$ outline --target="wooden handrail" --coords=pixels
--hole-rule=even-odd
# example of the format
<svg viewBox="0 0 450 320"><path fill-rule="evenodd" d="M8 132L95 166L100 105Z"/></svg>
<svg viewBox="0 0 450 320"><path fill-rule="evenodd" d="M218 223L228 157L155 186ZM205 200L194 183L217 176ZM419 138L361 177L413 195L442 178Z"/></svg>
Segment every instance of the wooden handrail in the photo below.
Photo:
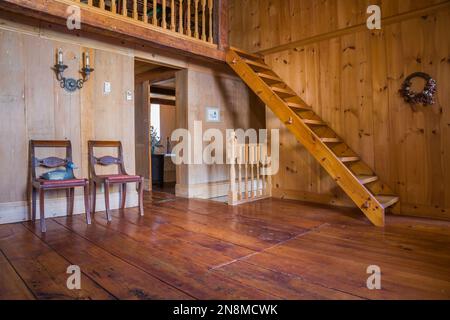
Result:
<svg viewBox="0 0 450 320"><path fill-rule="evenodd" d="M147 13L151 9L151 24L154 26L203 41L212 44L217 43L218 39L221 39L218 28L219 24L219 18L223 13L214 11L224 9L222 2L227 0L133 0L131 1L123 0L120 9L120 2L101 0L97 1L89 0L85 1L75 0L71 0L80 5L86 5L100 9L113 15L120 14L124 17L147 24L148 24L150 19ZM192 27L192 19L195 25ZM222 29L221 33L226 32Z"/></svg>

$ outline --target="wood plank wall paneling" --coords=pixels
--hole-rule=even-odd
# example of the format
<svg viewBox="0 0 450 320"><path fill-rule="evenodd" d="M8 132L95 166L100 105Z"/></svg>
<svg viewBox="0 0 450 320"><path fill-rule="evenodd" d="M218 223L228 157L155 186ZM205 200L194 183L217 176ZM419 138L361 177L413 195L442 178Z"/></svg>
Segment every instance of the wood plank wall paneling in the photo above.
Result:
<svg viewBox="0 0 450 320"><path fill-rule="evenodd" d="M447 34L450 27L450 4L437 10L382 26L381 32L372 32L364 28L357 31L338 35L321 41L312 41L305 45L265 55L266 61L312 107L370 165L382 179L399 194L403 204L401 213L440 218L450 219L450 81L450 39ZM277 1L253 0L235 1L230 4L230 33L231 45L251 51L260 51L356 25L365 23L368 1L306 0ZM283 124L267 111L267 127L281 127L281 158L280 171L273 181L274 195L339 204L349 203L336 185L284 128ZM431 107L419 107L416 113L399 97L398 91L405 76L417 71L428 72L438 83L437 104ZM390 0L375 2L381 5L383 19L444 2L429 0L418 1Z"/></svg>
<svg viewBox="0 0 450 320"><path fill-rule="evenodd" d="M245 130L252 128L259 129L265 127L265 114L264 105L250 92L242 81L235 77L223 76L217 73L209 73L193 70L185 70L177 72L177 115L178 127L187 128L193 137L194 131L194 121L201 121L203 133L209 129L218 129L225 134L225 130L231 128L241 128ZM222 196L228 194L227 186L222 190L223 194L218 195L212 191L213 187L208 185L229 180L229 168L225 165L211 165L200 164L187 167L183 165L177 167L177 194L191 197L195 195L206 198L208 194L215 196ZM206 121L206 107L220 107L220 123L210 123ZM202 189L201 194L195 194L195 187ZM203 146L205 147L210 143L204 142ZM184 92L178 88L185 88ZM218 66L217 70L223 67Z"/></svg>
<svg viewBox="0 0 450 320"><path fill-rule="evenodd" d="M62 47L64 54L64 63L68 65L65 76L78 78L82 64L81 57L83 51L88 49L74 42L64 42L43 38L36 35L1 29L0 34L0 115L1 122L0 133L2 141L0 145L0 203L18 202L26 200L28 147L28 139L70 139L72 143L74 161L78 167L75 174L80 177L87 177L87 139L121 140L124 146L125 162L128 172L133 173L135 168L134 147L134 112L133 101L125 101L125 91L134 89L134 61L133 57L99 49L90 49L92 65L95 69L94 73L82 89L69 94L60 87L51 68L55 63L56 50ZM103 85L105 81L111 82L112 92L108 95L103 94ZM65 196L65 192L50 193L51 198Z"/></svg>

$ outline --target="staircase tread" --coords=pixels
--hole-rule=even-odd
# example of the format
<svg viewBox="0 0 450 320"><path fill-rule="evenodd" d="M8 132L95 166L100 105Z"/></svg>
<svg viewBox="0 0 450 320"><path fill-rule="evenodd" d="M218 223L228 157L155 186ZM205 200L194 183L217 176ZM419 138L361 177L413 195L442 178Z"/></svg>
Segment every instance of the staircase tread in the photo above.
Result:
<svg viewBox="0 0 450 320"><path fill-rule="evenodd" d="M281 83L284 83L284 81L278 77L276 76L270 75L266 73L262 72L258 72L257 75L262 78L270 80L277 81Z"/></svg>
<svg viewBox="0 0 450 320"><path fill-rule="evenodd" d="M343 157L338 157L341 162L355 162L360 160L361 159L357 156L341 156Z"/></svg>
<svg viewBox="0 0 450 320"><path fill-rule="evenodd" d="M257 60L262 60L263 58L263 56L258 54L246 52L246 51L239 49L235 47L231 47L229 48L236 52L241 56L245 56L250 57Z"/></svg>
<svg viewBox="0 0 450 320"><path fill-rule="evenodd" d="M337 142L335 143L339 142L342 142L342 140L338 138L320 138L321 141L326 143L329 142L327 143Z"/></svg>
<svg viewBox="0 0 450 320"><path fill-rule="evenodd" d="M250 65L251 65L262 68L267 70L271 70L271 67L270 67L264 63L255 61L250 59L243 58L244 62Z"/></svg>
<svg viewBox="0 0 450 320"><path fill-rule="evenodd" d="M313 110L309 107L303 105L299 103L290 102L286 102L286 105L287 103L288 107L298 109L307 110L311 111Z"/></svg>
<svg viewBox="0 0 450 320"><path fill-rule="evenodd" d="M363 175L358 175L356 176L360 183L365 184L379 180L377 176Z"/></svg>
<svg viewBox="0 0 450 320"><path fill-rule="evenodd" d="M309 119L302 119L303 122L307 124L318 125L326 125L326 123L321 120Z"/></svg>
<svg viewBox="0 0 450 320"><path fill-rule="evenodd" d="M276 92L279 92L289 94L293 96L294 96L297 94L290 89L282 88L275 86L271 86L271 89Z"/></svg>
<svg viewBox="0 0 450 320"><path fill-rule="evenodd" d="M399 197L397 196L379 195L375 196L375 197L380 204L385 208L389 207L393 205L399 201Z"/></svg>

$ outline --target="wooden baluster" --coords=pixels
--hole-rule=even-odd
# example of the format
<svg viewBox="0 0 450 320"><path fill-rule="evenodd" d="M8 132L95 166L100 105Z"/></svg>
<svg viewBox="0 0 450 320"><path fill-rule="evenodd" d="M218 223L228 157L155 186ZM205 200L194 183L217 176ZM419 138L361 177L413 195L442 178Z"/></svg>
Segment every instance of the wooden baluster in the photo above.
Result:
<svg viewBox="0 0 450 320"><path fill-rule="evenodd" d="M100 0L99 3L99 8L103 10L105 10L105 1L104 0Z"/></svg>
<svg viewBox="0 0 450 320"><path fill-rule="evenodd" d="M138 20L138 15L137 4L137 0L133 0L133 19Z"/></svg>
<svg viewBox="0 0 450 320"><path fill-rule="evenodd" d="M253 155L252 147L249 143L248 148L248 163L250 167L250 199L253 199L253 167L252 163Z"/></svg>
<svg viewBox="0 0 450 320"><path fill-rule="evenodd" d="M166 12L166 0L162 0L162 28L167 29Z"/></svg>
<svg viewBox="0 0 450 320"><path fill-rule="evenodd" d="M258 196L262 195L262 187L260 184L261 180L260 182L261 175L260 177L260 155L259 157L260 147L258 143L255 147L256 151L255 149L256 172L257 181L256 190L256 195Z"/></svg>
<svg viewBox="0 0 450 320"><path fill-rule="evenodd" d="M128 15L127 8L127 0L123 0L122 7L122 14L123 16L127 16Z"/></svg>
<svg viewBox="0 0 450 320"><path fill-rule="evenodd" d="M249 154L248 149L248 145L244 144L244 154L245 160L244 158L245 168L245 199L248 199L248 163Z"/></svg>
<svg viewBox="0 0 450 320"><path fill-rule="evenodd" d="M230 169L230 184L229 199L228 199L230 204L235 204L237 200L236 183L236 173L235 169L236 157L236 138L234 135L230 137L230 144L229 149L230 153L229 157Z"/></svg>
<svg viewBox="0 0 450 320"><path fill-rule="evenodd" d="M176 29L175 23L176 19L176 15L175 0L171 0L171 31L175 31Z"/></svg>
<svg viewBox="0 0 450 320"><path fill-rule="evenodd" d="M266 193L267 191L266 195L269 196L272 194L272 190L271 175L271 171L269 169L269 165L267 152L265 156L266 168L266 176L267 180Z"/></svg>
<svg viewBox="0 0 450 320"><path fill-rule="evenodd" d="M147 0L143 0L143 21L146 23L148 23L147 6Z"/></svg>
<svg viewBox="0 0 450 320"><path fill-rule="evenodd" d="M212 0L208 0L209 18L209 36L208 41L211 43L213 43L213 3L214 1Z"/></svg>
<svg viewBox="0 0 450 320"><path fill-rule="evenodd" d="M242 185L241 187L242 181L242 172L243 154L244 150L242 145L241 143L238 147L238 200L242 200Z"/></svg>
<svg viewBox="0 0 450 320"><path fill-rule="evenodd" d="M86 3L90 6L94 5L93 4L93 0L88 0L88 3Z"/></svg>
<svg viewBox="0 0 450 320"><path fill-rule="evenodd" d="M183 22L183 0L179 0L179 25L178 32L182 34L184 33Z"/></svg>
<svg viewBox="0 0 450 320"><path fill-rule="evenodd" d="M111 12L115 14L117 13L116 0L112 0L111 5Z"/></svg>
<svg viewBox="0 0 450 320"><path fill-rule="evenodd" d="M202 8L202 40L205 41L206 41L206 20L206 0L202 0L201 2Z"/></svg>
<svg viewBox="0 0 450 320"><path fill-rule="evenodd" d="M194 30L194 37L197 39L199 39L198 20L198 8L199 0L194 0L195 10L195 16L194 25L195 23Z"/></svg>
<svg viewBox="0 0 450 320"><path fill-rule="evenodd" d="M153 4L152 21L153 25L156 26L158 25L157 16L157 0L153 0Z"/></svg>
<svg viewBox="0 0 450 320"><path fill-rule="evenodd" d="M190 37L192 36L191 29L191 0L187 0L187 27L186 34Z"/></svg>

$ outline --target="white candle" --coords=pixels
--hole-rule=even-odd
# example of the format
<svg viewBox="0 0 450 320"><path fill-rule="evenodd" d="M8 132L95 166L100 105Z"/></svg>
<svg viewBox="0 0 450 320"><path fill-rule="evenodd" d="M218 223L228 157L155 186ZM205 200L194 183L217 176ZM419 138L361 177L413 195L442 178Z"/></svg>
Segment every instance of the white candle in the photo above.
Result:
<svg viewBox="0 0 450 320"><path fill-rule="evenodd" d="M59 64L63 64L63 53L61 47L58 51L58 62Z"/></svg>
<svg viewBox="0 0 450 320"><path fill-rule="evenodd" d="M87 51L85 54L86 61L85 64L86 62L86 67L89 67L90 65L90 59L89 54Z"/></svg>

